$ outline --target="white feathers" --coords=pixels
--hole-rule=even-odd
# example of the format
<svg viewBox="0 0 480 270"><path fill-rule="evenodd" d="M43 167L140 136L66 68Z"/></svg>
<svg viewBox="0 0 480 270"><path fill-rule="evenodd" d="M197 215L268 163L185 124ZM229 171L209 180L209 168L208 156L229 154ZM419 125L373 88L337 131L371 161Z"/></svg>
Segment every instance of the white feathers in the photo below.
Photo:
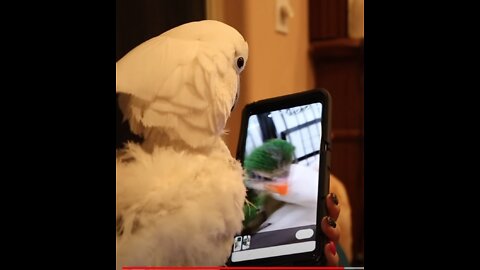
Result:
<svg viewBox="0 0 480 270"><path fill-rule="evenodd" d="M116 91L127 95L122 103L121 109L128 118L133 131L142 136L145 127L164 128L169 138L180 138L193 147L201 147L212 143L215 137L222 133L239 90L239 74L243 68L236 67L236 61L239 57L243 57L245 65L248 58L248 45L238 31L228 25L215 21L199 21L185 24L166 32L143 43L131 51L116 63Z"/></svg>
<svg viewBox="0 0 480 270"><path fill-rule="evenodd" d="M222 265L228 257L234 235L240 231L243 218L243 206L245 195L240 164L232 158L227 159L223 146L215 146L216 151L207 156L202 154L176 151L172 148L156 148L152 154L146 153L139 145L131 144L127 147L128 157L117 159L117 242L117 253L118 267L128 265L134 266L191 265ZM122 159L127 161L122 163ZM150 252L155 252L147 256Z"/></svg>
<svg viewBox="0 0 480 270"><path fill-rule="evenodd" d="M241 164L232 158L228 149L220 137L239 93L239 76L248 58L248 46L244 39L234 28L216 21L202 21L182 25L147 41L134 49L116 63L116 83L120 106L133 132L144 137L143 145L130 143L117 154L116 169L117 192L116 214L117 220L117 270L124 266L189 266L201 265L216 266L223 265L230 252L234 235L241 231L246 190L243 181Z"/></svg>

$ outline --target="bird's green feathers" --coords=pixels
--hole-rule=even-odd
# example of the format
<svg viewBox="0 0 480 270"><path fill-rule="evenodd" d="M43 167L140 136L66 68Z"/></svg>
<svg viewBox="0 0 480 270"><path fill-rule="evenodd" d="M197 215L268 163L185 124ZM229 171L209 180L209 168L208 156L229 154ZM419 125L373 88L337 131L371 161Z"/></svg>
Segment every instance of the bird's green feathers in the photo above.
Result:
<svg viewBox="0 0 480 270"><path fill-rule="evenodd" d="M266 142L254 150L245 158L244 163L244 167L247 172L256 171L260 171L269 172L273 171L286 164L290 164L293 160L293 155L295 148L292 144L284 140L278 139L273 139Z"/></svg>

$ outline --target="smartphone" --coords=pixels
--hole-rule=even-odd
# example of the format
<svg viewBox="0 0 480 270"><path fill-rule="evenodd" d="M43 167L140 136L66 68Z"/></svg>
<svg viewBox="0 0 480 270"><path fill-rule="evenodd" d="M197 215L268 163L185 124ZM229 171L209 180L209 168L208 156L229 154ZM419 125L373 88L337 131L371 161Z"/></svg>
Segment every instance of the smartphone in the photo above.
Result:
<svg viewBox="0 0 480 270"><path fill-rule="evenodd" d="M329 191L330 157L331 96L326 89L314 89L308 91L262 100L246 105L242 113L241 131L237 151L237 159L241 161L244 169L244 181L247 188L247 201L244 206L245 217L242 232L234 237L234 244L227 264L231 266L264 265L278 266L315 265L325 265L323 248L327 240L320 228L320 220L327 214L325 198Z"/></svg>

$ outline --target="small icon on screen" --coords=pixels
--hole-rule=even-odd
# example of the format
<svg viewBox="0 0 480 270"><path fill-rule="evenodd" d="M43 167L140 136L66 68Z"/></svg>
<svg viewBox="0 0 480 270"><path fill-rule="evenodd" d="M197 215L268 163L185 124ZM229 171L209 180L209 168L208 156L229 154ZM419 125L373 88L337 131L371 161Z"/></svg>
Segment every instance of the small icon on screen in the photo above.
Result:
<svg viewBox="0 0 480 270"><path fill-rule="evenodd" d="M242 246L242 236L236 236L234 242L234 246L233 251L240 251Z"/></svg>
<svg viewBox="0 0 480 270"><path fill-rule="evenodd" d="M251 236L249 235L247 235L243 237L243 241L242 248L243 250L248 249L249 249L250 245Z"/></svg>

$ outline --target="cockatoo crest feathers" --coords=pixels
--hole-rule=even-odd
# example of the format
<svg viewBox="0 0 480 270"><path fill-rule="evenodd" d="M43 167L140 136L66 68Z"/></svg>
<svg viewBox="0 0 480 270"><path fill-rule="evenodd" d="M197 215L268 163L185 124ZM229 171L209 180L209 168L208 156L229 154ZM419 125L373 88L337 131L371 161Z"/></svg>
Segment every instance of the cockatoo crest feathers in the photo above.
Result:
<svg viewBox="0 0 480 270"><path fill-rule="evenodd" d="M146 101L151 101L156 97L161 97L170 98L176 94L175 90L179 88L173 84L181 82L182 68L191 64L196 57L199 41L176 40L165 36L160 35L149 40L141 44L128 53L116 63L116 92L131 94Z"/></svg>

